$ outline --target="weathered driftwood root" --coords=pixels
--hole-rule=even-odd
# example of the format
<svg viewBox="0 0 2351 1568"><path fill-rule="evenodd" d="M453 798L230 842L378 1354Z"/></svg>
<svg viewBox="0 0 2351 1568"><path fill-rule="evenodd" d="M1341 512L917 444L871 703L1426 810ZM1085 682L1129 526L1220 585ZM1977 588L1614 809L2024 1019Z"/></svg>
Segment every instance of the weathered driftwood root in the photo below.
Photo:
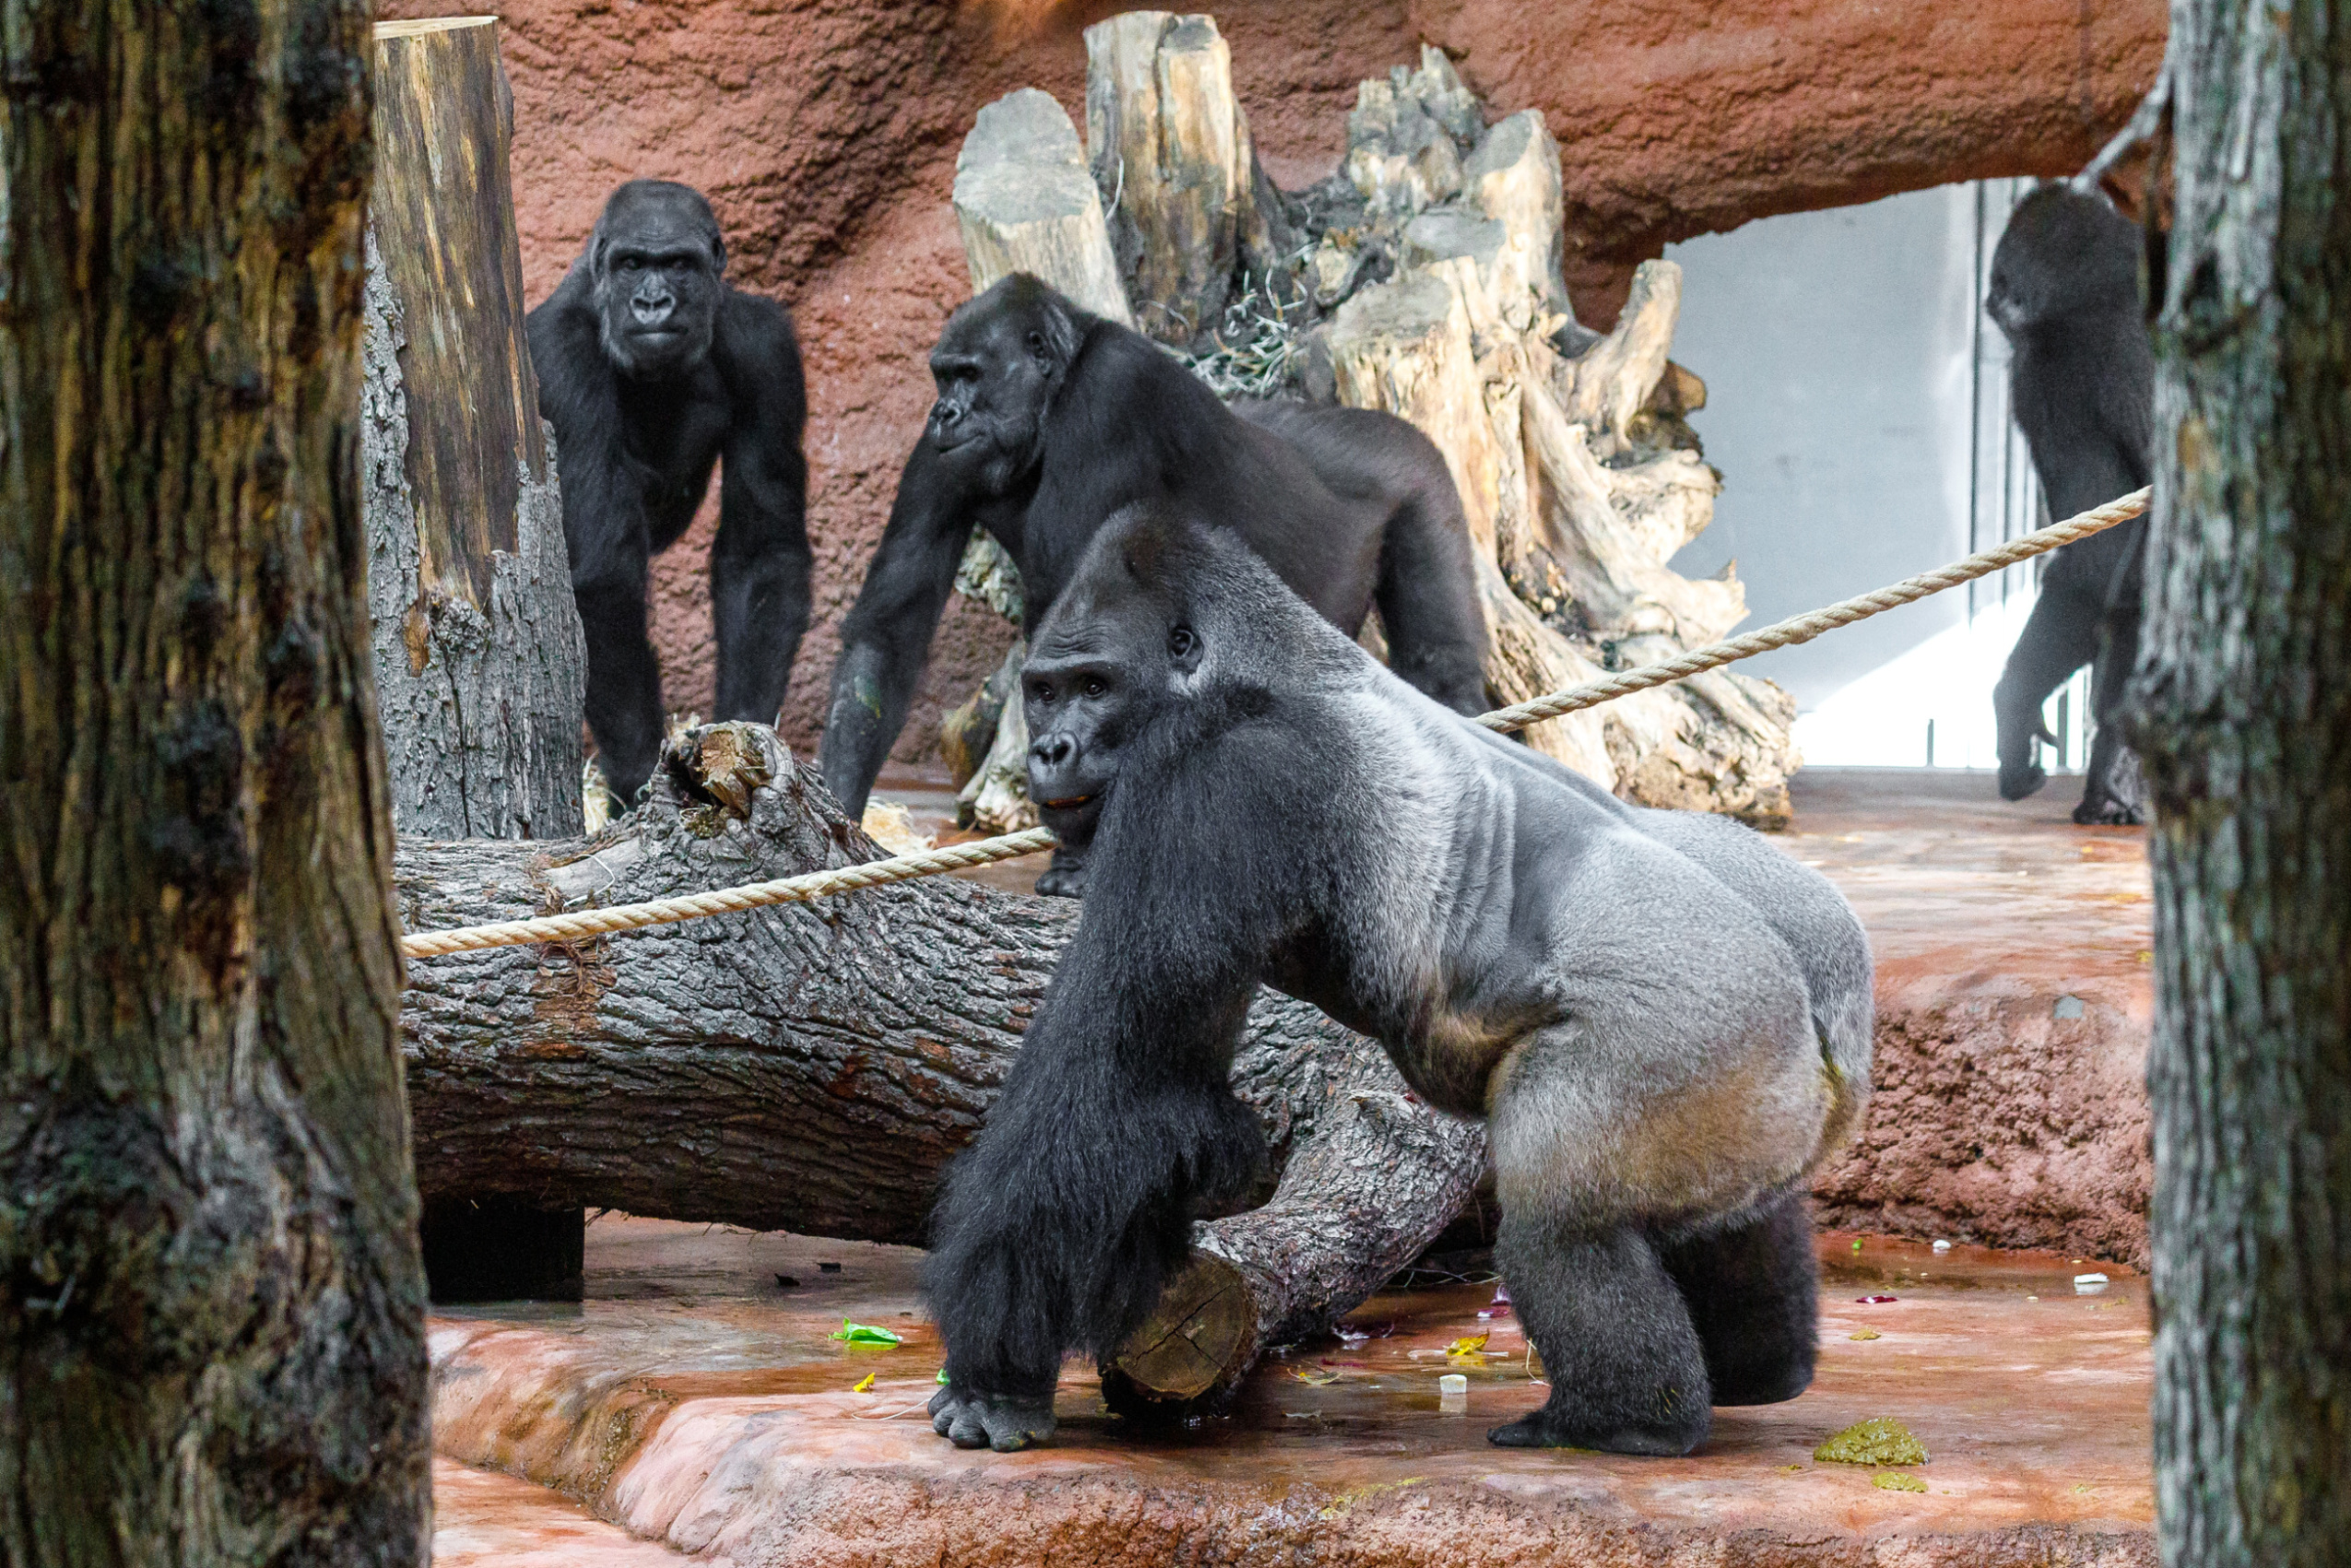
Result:
<svg viewBox="0 0 2351 1568"><path fill-rule="evenodd" d="M500 949L411 964L401 1017L419 1180L423 1194L512 1194L550 1208L579 1205L845 1238L918 1243L940 1166L975 1130L1043 992L1076 909L953 878L939 878L564 947ZM1411 1098L1378 1048L1302 1004L1267 994L1253 1010L1235 1084L1264 1121L1281 1178L1264 1207L1200 1227L1202 1264L1172 1285L1160 1322L1128 1349L1121 1369L1142 1393L1187 1398L1230 1384L1267 1344L1295 1337L1350 1309L1420 1251L1459 1212L1484 1161L1482 1128L1437 1115ZM403 843L396 862L396 891L412 931L658 896L856 863L880 855L767 730L730 725L690 732L672 746L647 805L597 841Z"/></svg>

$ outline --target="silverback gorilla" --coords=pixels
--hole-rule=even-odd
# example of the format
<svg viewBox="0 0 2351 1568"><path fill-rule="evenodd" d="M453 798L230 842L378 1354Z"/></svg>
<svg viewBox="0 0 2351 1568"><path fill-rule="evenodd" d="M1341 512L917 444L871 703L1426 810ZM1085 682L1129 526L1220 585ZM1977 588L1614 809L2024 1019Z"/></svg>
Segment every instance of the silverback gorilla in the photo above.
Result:
<svg viewBox="0 0 2351 1568"><path fill-rule="evenodd" d="M1162 497L1223 522L1323 617L1352 636L1376 603L1396 672L1437 701L1466 713L1483 711L1485 635L1459 500L1440 454L1407 422L1378 412L1282 403L1245 404L1231 411L1167 353L1139 334L1085 312L1031 276L1013 274L954 312L930 358L938 398L904 473L886 530L844 630L819 762L824 781L852 817L858 816L904 717L974 523L985 524L1022 572L1027 631L1034 632L1103 521L1125 504ZM1058 849L1038 891L1076 894L1084 883L1077 852Z"/></svg>
<svg viewBox="0 0 2351 1568"><path fill-rule="evenodd" d="M948 1385L931 1402L936 1429L961 1445L1014 1448L1050 1433L1056 1370L1066 1349L1113 1355L1186 1256L1192 1215L1227 1207L1251 1188L1265 1145L1227 1079L1252 993L1268 983L1381 1042L1410 1086L1441 1111L1487 1119L1502 1212L1497 1260L1553 1386L1544 1407L1490 1433L1495 1443L1681 1455L1707 1437L1712 1405L1785 1401L1810 1383L1818 1281L1802 1179L1855 1126L1870 1088L1873 962L1857 918L1827 880L1727 819L1632 808L1532 750L1463 721L1377 666L1231 538L1156 507L1130 509L1100 532L1039 631L1024 675L1034 796L1097 800L1092 887L1075 932L983 1131L949 1172L935 1215L924 1289L946 1344Z"/></svg>
<svg viewBox="0 0 2351 1568"><path fill-rule="evenodd" d="M804 388L801 360L788 314L777 302L737 290L724 279L725 242L706 199L685 184L639 179L613 191L583 253L554 293L526 318L542 411L555 428L571 574L587 651L586 716L608 784L625 808L651 773L664 728L658 667L645 630L648 560L684 534L705 495L715 461L725 460L720 520L709 564L716 648L715 718L774 723L809 615L811 552L805 527Z"/></svg>
<svg viewBox="0 0 2351 1568"><path fill-rule="evenodd" d="M2141 231L2099 197L2056 185L2037 190L2017 205L1996 249L1987 308L2012 343L2012 402L2054 518L2062 520L2149 484L2154 366L2138 278ZM2012 801L2030 796L2047 780L2036 756L2037 742L2050 738L2041 716L2047 696L2086 662L2094 665L2092 711L2097 726L2083 798L2072 815L2079 823L2134 823L2142 820L2143 798L2136 761L2122 745L2118 703L2137 655L2148 523L2144 516L2055 551L2042 573L2038 598L1994 691L2001 794Z"/></svg>

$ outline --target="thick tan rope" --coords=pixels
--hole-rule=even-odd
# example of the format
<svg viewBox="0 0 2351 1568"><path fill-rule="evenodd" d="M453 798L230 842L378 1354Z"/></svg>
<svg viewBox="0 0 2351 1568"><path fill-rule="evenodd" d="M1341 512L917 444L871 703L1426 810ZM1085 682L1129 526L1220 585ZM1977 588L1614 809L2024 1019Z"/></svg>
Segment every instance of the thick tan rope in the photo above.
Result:
<svg viewBox="0 0 2351 1568"><path fill-rule="evenodd" d="M1039 827L1022 832L871 863L665 900L405 936L400 945L407 958L423 958L505 946L572 940L775 904L808 902L829 895L1015 858L1053 847L1051 831ZM2146 509L2151 492L2144 489L2117 501L1903 583L1681 656L1484 714L1472 722L1504 732L1596 705L1773 649L1802 643L1835 629L2005 568L2136 517Z"/></svg>
<svg viewBox="0 0 2351 1568"><path fill-rule="evenodd" d="M1896 584L1682 655L1481 715L1471 722L1500 731L1516 731L1537 722L1585 709L1766 652L1808 642L1825 632L1986 575L2126 522L2144 513L2152 491L2144 488L2100 507Z"/></svg>
<svg viewBox="0 0 2351 1568"><path fill-rule="evenodd" d="M1052 847L1055 840L1043 827L1010 835L909 855L692 895L483 925L407 935L400 943L406 957L419 958L527 943L565 941L775 904L806 902L862 888L922 878L1024 855Z"/></svg>

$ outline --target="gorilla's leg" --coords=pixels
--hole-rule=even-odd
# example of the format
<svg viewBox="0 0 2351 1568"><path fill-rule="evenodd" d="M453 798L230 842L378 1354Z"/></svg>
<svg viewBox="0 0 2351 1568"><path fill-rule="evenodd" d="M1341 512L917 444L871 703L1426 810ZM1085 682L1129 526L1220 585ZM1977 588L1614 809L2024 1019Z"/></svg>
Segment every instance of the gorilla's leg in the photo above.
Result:
<svg viewBox="0 0 2351 1568"><path fill-rule="evenodd" d="M647 635L643 577L633 584L601 583L575 587L575 602L582 620L587 660L585 711L609 788L624 811L630 808L655 767L663 733L658 666Z"/></svg>
<svg viewBox="0 0 2351 1568"><path fill-rule="evenodd" d="M1794 1398L1808 1387L1813 1373L1816 1350L1818 1271L1813 1235L1802 1190L1790 1188L1734 1225L1664 1247L1663 1263L1683 1294L1703 1349L1716 1406L1771 1404Z"/></svg>
<svg viewBox="0 0 2351 1568"><path fill-rule="evenodd" d="M2097 655L2093 679L2093 713L2097 725L2088 763L2084 796L2072 815L2077 824L2136 825L2144 821L2144 790L2136 758L2122 740L2121 721L2123 691L2136 661L2140 618L2133 614L2109 619Z"/></svg>
<svg viewBox="0 0 2351 1568"><path fill-rule="evenodd" d="M1553 1391L1542 1409L1489 1432L1490 1442L1505 1446L1575 1446L1640 1455L1684 1456L1702 1443L1709 1431L1711 1394L1705 1358L1689 1311L1650 1239L1637 1227L1580 1234L1563 1230L1553 1220L1504 1213L1495 1255L1528 1336L1540 1353Z"/></svg>
<svg viewBox="0 0 2351 1568"><path fill-rule="evenodd" d="M2020 800L2040 789L2047 776L2033 752L2036 739L2046 737L2041 708L2051 691L2096 654L2102 607L2096 596L2065 584L2047 582L2014 646L1994 691L2000 792L2004 800Z"/></svg>
<svg viewBox="0 0 2351 1568"><path fill-rule="evenodd" d="M1390 517L1384 534L1376 595L1393 672L1426 695L1459 713L1473 716L1488 710L1483 667L1487 641L1466 527L1448 475L1439 466L1428 483L1412 492Z"/></svg>

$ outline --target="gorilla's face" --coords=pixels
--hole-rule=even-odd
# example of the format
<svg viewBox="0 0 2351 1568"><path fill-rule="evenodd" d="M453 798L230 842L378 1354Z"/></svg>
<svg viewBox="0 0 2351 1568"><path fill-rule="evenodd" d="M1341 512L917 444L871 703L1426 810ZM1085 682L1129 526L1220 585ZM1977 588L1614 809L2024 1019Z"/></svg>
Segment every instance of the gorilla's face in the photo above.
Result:
<svg viewBox="0 0 2351 1568"><path fill-rule="evenodd" d="M1035 468L1042 455L1045 418L1074 352L1075 324L1037 290L1032 280L1016 275L963 305L952 316L929 359L938 394L926 428L926 440L983 494L1003 496Z"/></svg>
<svg viewBox="0 0 2351 1568"><path fill-rule="evenodd" d="M636 380L672 380L698 367L710 352L723 281L724 244L706 203L690 188L636 181L615 193L598 224L591 256L601 346L618 373Z"/></svg>
<svg viewBox="0 0 2351 1568"><path fill-rule="evenodd" d="M1199 669L1205 645L1181 610L1124 573L1092 573L1066 592L1040 632L1023 670L1024 713L1029 731L1028 787L1044 823L1066 844L1078 849L1090 843L1105 800L1115 787L1123 754L1154 713L1177 698L1180 682Z"/></svg>

